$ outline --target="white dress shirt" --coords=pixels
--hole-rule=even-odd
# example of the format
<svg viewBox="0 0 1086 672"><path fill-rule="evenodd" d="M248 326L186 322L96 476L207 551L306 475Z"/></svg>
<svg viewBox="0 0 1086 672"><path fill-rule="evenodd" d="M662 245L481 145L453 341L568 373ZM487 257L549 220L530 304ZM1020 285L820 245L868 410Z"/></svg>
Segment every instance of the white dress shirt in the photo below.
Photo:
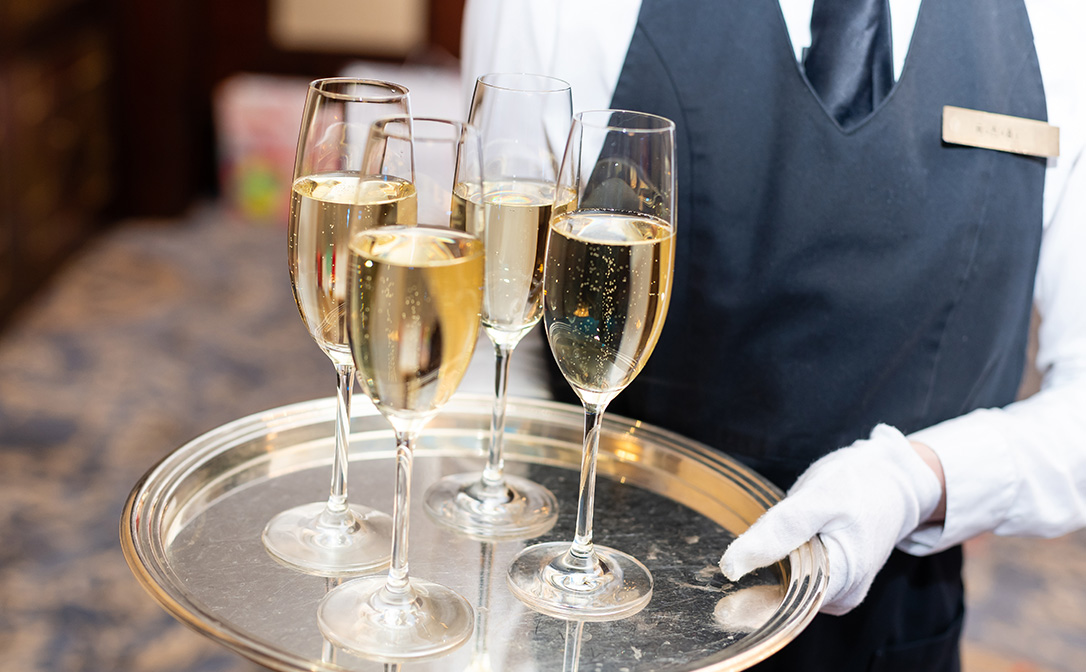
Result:
<svg viewBox="0 0 1086 672"><path fill-rule="evenodd" d="M1040 392L1001 409L981 409L921 431L909 437L932 447L941 460L947 484L947 509L945 525L918 529L898 546L918 556L942 550L987 530L1006 535L1056 536L1086 525L1086 51L1081 48L1082 35L1086 34L1086 10L1079 0L1026 0L1046 95L1049 123L1060 127L1060 157L1048 161L1044 190L1043 235L1034 295L1035 307L1041 317L1036 365L1043 377ZM476 76L495 71L519 71L553 75L571 82L575 111L608 108L623 65L640 7L639 0L467 0L461 66L468 97ZM908 48L921 0L890 0L895 77L907 66ZM811 0L779 0L798 60L810 40Z"/></svg>

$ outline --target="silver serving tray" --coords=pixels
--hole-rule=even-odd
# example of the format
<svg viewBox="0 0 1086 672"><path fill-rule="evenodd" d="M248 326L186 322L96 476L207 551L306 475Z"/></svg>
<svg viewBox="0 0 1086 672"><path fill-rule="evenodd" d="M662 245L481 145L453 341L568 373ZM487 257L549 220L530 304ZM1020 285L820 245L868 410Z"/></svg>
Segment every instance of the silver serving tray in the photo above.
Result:
<svg viewBox="0 0 1086 672"><path fill-rule="evenodd" d="M594 538L599 543L628 551L647 564L656 581L652 602L636 616L613 622L568 623L530 611L507 591L504 574L512 556L534 540L491 543L459 536L434 525L420 507L424 489L442 475L482 469L492 404L487 397L459 395L427 427L416 452L410 525L410 574L449 585L475 605L478 619L472 641L441 658L388 667L405 670L481 670L509 671L600 670L633 671L741 670L769 656L795 637L818 611L826 583L825 549L814 539L774 566L758 571L734 585L722 576L716 564L729 541L782 496L773 485L726 456L670 432L618 416L606 416L600 443ZM284 508L326 498L333 450L334 399L321 399L274 409L225 424L179 447L142 478L127 500L121 523L121 542L128 564L147 591L171 614L200 633L274 670L386 670L386 665L356 657L325 642L317 627L316 612L321 596L344 579L307 575L280 565L263 548L259 534L267 520ZM549 486L557 495L560 508L558 524L539 540L572 540L584 419L580 407L512 398L507 411L506 469ZM356 395L352 416L350 499L387 511L391 510L395 440L387 423L364 397Z"/></svg>

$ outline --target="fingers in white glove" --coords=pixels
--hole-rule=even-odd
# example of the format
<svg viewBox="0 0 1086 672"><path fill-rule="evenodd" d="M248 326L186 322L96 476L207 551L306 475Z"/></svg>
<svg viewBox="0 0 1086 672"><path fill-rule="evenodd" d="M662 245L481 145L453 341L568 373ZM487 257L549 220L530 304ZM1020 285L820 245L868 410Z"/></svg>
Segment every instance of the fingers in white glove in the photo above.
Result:
<svg viewBox="0 0 1086 672"><path fill-rule="evenodd" d="M734 582L752 570L777 562L818 534L826 550L829 568L827 591L822 610L827 613L844 614L862 601L877 573L889 556L895 544L929 516L939 501L942 489L932 470L924 464L907 439L897 429L879 424L868 439L831 453L812 464L790 489L787 497L769 510L731 544L721 559L720 565L724 575Z"/></svg>
<svg viewBox="0 0 1086 672"><path fill-rule="evenodd" d="M720 561L721 570L729 580L736 581L753 570L775 563L808 541L819 532L819 519L803 514L803 510L808 504L803 497L784 499L760 517L747 531L732 542Z"/></svg>

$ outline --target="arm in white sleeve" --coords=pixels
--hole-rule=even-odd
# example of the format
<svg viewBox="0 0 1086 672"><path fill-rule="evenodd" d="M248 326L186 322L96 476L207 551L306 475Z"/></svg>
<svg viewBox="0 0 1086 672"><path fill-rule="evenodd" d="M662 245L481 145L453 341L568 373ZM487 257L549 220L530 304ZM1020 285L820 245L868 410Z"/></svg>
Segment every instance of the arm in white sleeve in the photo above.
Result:
<svg viewBox="0 0 1086 672"><path fill-rule="evenodd" d="M608 108L621 72L640 9L641 0L468 0L465 7L461 51L461 68L466 110L476 78L489 72L525 72L559 77L571 84L574 112Z"/></svg>
<svg viewBox="0 0 1086 672"><path fill-rule="evenodd" d="M1043 377L1039 393L1001 409L982 409L910 435L910 439L930 446L941 461L946 483L946 514L943 526L918 529L898 544L898 548L917 555L935 553L988 530L1003 535L1055 537L1086 525L1086 151L1086 94L1082 75L1086 62L1076 45L1083 11L1076 7L1056 8L1034 2L1029 5L1048 101L1050 121L1061 128L1061 155L1046 173L1044 233L1035 288L1035 306L1041 318L1038 340L1037 366Z"/></svg>

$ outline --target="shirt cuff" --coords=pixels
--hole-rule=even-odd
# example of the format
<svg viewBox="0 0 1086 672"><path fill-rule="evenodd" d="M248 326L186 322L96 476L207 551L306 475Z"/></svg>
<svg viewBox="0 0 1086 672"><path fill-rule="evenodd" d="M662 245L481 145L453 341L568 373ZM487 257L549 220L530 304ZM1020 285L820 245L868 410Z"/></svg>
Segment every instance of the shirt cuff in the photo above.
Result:
<svg viewBox="0 0 1086 672"><path fill-rule="evenodd" d="M897 546L901 550L917 556L929 555L950 548L992 528L992 522L1004 519L1013 502L1016 483L1014 459L1006 437L997 431L999 422L989 422L985 416L993 412L982 409L909 435L909 439L929 446L939 458L944 472L947 501L945 521L942 525L928 525L919 528L902 539Z"/></svg>

